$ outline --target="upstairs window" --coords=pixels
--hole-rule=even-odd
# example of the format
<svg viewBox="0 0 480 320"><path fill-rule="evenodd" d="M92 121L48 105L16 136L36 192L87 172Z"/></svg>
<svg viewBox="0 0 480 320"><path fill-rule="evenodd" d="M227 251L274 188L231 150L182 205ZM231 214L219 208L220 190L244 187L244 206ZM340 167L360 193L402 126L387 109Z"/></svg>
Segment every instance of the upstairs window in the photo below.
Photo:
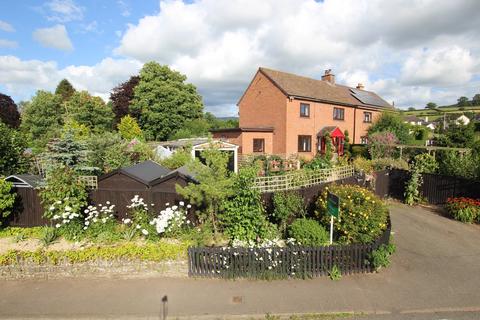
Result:
<svg viewBox="0 0 480 320"><path fill-rule="evenodd" d="M372 121L372 113L370 112L364 112L364 122L367 123L371 123Z"/></svg>
<svg viewBox="0 0 480 320"><path fill-rule="evenodd" d="M265 140L263 139L253 139L253 152L258 152L263 153L265 149L264 150Z"/></svg>
<svg viewBox="0 0 480 320"><path fill-rule="evenodd" d="M310 115L310 105L305 103L300 103L300 117L309 117Z"/></svg>
<svg viewBox="0 0 480 320"><path fill-rule="evenodd" d="M298 138L298 152L311 152L311 136L309 135L299 135Z"/></svg>
<svg viewBox="0 0 480 320"><path fill-rule="evenodd" d="M342 108L334 108L333 111L333 119L336 120L344 120L344 109Z"/></svg>

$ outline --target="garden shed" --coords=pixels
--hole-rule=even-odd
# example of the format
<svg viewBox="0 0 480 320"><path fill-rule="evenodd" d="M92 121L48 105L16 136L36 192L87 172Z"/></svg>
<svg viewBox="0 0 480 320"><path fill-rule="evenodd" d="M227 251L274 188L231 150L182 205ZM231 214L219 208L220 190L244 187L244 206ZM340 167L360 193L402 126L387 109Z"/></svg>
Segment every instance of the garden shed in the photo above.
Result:
<svg viewBox="0 0 480 320"><path fill-rule="evenodd" d="M42 186L44 179L38 175L18 174L20 175L11 175L4 179L12 183L17 196L14 213L7 219L6 224L10 226L29 227L51 224L49 220L43 217L44 210L38 192L38 188Z"/></svg>
<svg viewBox="0 0 480 320"><path fill-rule="evenodd" d="M94 204L104 204L108 201L116 206L115 210L119 218L125 217L127 213L127 205L131 204L131 200L136 194L145 200L143 201L149 205L153 204L156 212L164 208L166 203L174 203L182 200L181 196L176 193L176 184L183 186L195 181L194 176L184 167L172 171L152 161L148 160L133 166L116 170L100 177L98 183L98 189L94 190L90 193L90 198Z"/></svg>

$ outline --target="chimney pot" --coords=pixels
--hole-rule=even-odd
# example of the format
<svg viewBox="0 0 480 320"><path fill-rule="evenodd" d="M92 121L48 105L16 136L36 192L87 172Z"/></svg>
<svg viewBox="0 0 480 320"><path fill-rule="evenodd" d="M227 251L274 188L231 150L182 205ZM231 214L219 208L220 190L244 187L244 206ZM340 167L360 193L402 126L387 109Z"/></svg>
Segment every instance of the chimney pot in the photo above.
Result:
<svg viewBox="0 0 480 320"><path fill-rule="evenodd" d="M362 90L364 89L364 85L362 83L358 83L357 87L355 88Z"/></svg>
<svg viewBox="0 0 480 320"><path fill-rule="evenodd" d="M330 83L331 84L335 84L335 75L331 73L331 69L327 69L326 71L325 69L325 74L321 77L322 81L326 81Z"/></svg>

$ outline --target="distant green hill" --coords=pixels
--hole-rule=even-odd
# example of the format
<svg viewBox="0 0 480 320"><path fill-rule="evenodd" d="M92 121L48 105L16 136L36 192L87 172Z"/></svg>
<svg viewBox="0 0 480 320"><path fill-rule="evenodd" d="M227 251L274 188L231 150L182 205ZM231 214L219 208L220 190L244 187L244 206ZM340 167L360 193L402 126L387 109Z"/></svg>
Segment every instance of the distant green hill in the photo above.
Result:
<svg viewBox="0 0 480 320"><path fill-rule="evenodd" d="M443 112L450 114L457 114L461 115L465 112L469 112L480 113L480 106L473 106L459 107L455 105L451 106L442 106L438 107L442 112L437 111L429 109L419 109L411 111L402 111L402 115L406 116L413 115L419 117L423 117L428 116L430 121L435 120L443 116ZM462 110L459 109L462 108Z"/></svg>

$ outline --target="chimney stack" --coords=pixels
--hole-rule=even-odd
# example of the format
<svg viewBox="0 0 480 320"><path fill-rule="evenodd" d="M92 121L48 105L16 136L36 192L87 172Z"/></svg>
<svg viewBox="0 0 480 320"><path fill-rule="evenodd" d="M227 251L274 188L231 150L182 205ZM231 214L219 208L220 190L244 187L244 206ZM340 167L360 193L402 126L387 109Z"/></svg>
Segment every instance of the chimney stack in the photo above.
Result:
<svg viewBox="0 0 480 320"><path fill-rule="evenodd" d="M327 69L326 71L325 69L325 74L321 77L322 81L326 81L332 84L335 84L335 75L331 73L331 69Z"/></svg>
<svg viewBox="0 0 480 320"><path fill-rule="evenodd" d="M364 89L364 85L361 83L357 83L359 84L355 87L358 89L363 90Z"/></svg>

